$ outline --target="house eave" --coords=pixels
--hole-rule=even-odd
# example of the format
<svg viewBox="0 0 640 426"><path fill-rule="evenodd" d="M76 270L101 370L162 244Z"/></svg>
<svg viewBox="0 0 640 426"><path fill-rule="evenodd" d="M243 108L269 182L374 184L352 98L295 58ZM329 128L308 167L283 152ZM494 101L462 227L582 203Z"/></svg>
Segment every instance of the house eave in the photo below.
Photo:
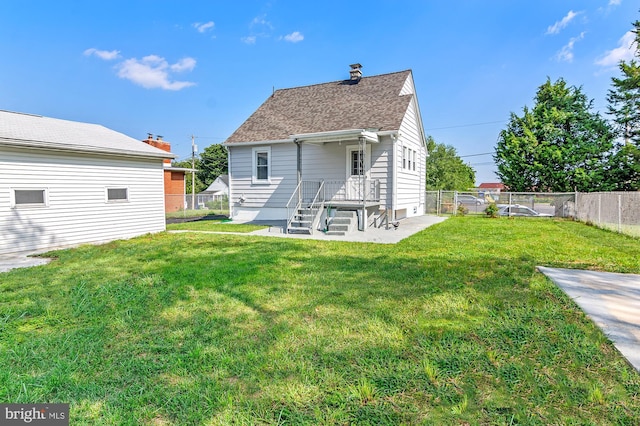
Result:
<svg viewBox="0 0 640 426"><path fill-rule="evenodd" d="M294 140L302 142L313 143L338 142L349 140L357 140L362 137L366 142L375 143L379 143L379 138L377 133L363 129L349 129L347 130L342 130L322 132L290 135L290 137Z"/></svg>
<svg viewBox="0 0 640 426"><path fill-rule="evenodd" d="M89 154L97 154L115 156L166 159L172 159L177 158L177 155L167 152L150 152L116 149L112 149L101 147L96 147L88 145L83 146L79 145L67 145L54 142L27 140L7 138L0 138L0 146L11 148L29 148L60 152L69 152Z"/></svg>
<svg viewBox="0 0 640 426"><path fill-rule="evenodd" d="M278 144L293 143L295 139L283 139L279 140L269 140L257 141L235 142L225 142L220 145L227 147L242 146L252 146L269 145Z"/></svg>

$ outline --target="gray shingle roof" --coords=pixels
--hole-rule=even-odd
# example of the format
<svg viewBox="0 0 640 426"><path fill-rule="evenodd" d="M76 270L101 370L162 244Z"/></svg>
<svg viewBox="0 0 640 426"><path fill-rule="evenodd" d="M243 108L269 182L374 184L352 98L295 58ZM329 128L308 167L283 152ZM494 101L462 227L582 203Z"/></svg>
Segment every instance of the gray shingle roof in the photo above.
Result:
<svg viewBox="0 0 640 426"><path fill-rule="evenodd" d="M413 95L399 95L406 80L411 74L410 70L400 72L361 78L357 83L347 80L293 88L277 90L226 140L225 144L260 141L283 140L294 134L301 134L353 129L398 130Z"/></svg>
<svg viewBox="0 0 640 426"><path fill-rule="evenodd" d="M99 125L58 119L34 115L0 110L0 144L4 145L100 153L135 156L165 158L174 158L174 155L151 146L123 134Z"/></svg>

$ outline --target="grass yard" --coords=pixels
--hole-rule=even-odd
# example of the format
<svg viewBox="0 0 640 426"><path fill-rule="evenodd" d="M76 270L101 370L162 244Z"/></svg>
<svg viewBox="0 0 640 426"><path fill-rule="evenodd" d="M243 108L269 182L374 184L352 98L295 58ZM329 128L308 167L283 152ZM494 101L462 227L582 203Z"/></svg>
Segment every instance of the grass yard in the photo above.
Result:
<svg viewBox="0 0 640 426"><path fill-rule="evenodd" d="M564 294L533 268L539 265L640 273L640 241L574 222L536 219L489 219L478 217L454 217L393 246L199 233L161 234L108 244L55 252L58 259L46 266L0 274L0 402L70 402L72 425L372 424L535 425L563 424L598 425L640 425L640 375L626 363L607 339Z"/></svg>
<svg viewBox="0 0 640 426"><path fill-rule="evenodd" d="M200 221L195 221L180 223L169 224L166 226L167 230L187 230L200 231L223 232L232 232L247 233L265 228L268 226L236 223L230 222L224 222L220 220L198 220Z"/></svg>

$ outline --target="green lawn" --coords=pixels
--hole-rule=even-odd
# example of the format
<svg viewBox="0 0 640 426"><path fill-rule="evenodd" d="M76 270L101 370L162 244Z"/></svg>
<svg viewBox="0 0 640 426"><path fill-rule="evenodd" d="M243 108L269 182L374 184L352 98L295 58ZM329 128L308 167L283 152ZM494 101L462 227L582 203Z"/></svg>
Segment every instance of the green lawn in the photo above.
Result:
<svg viewBox="0 0 640 426"><path fill-rule="evenodd" d="M232 232L247 233L265 228L268 226L245 224L230 222L224 222L220 220L200 220L198 221L194 221L179 223L169 224L166 226L167 230L188 230L199 231L222 232Z"/></svg>
<svg viewBox="0 0 640 426"><path fill-rule="evenodd" d="M640 375L628 365L606 338L562 292L534 270L539 265L640 273L640 241L574 222L536 219L490 219L478 217L453 217L394 246L200 233L161 234L108 244L55 252L58 259L46 266L0 274L0 402L70 402L72 425L354 424L546 425L551 424L640 425Z"/></svg>

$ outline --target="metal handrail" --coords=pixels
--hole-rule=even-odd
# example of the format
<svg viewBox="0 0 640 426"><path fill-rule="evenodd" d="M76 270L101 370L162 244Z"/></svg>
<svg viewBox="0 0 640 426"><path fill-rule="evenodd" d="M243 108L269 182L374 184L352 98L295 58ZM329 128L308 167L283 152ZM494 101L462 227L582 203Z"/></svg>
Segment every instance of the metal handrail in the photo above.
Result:
<svg viewBox="0 0 640 426"><path fill-rule="evenodd" d="M290 226L294 216L296 212L300 207L303 199L299 196L302 183L301 180L296 187L289 200L286 206L288 218L285 230L287 233ZM297 201L295 208L293 209L293 213L291 213L291 204L296 194L298 194Z"/></svg>
<svg viewBox="0 0 640 426"><path fill-rule="evenodd" d="M312 221L310 232L312 233L317 226L319 219L320 215L324 208L324 183L323 179L320 183L318 190L309 208L311 209L312 213L315 211L314 218ZM318 202L320 206L316 207L316 205ZM322 196L319 195L322 193Z"/></svg>

